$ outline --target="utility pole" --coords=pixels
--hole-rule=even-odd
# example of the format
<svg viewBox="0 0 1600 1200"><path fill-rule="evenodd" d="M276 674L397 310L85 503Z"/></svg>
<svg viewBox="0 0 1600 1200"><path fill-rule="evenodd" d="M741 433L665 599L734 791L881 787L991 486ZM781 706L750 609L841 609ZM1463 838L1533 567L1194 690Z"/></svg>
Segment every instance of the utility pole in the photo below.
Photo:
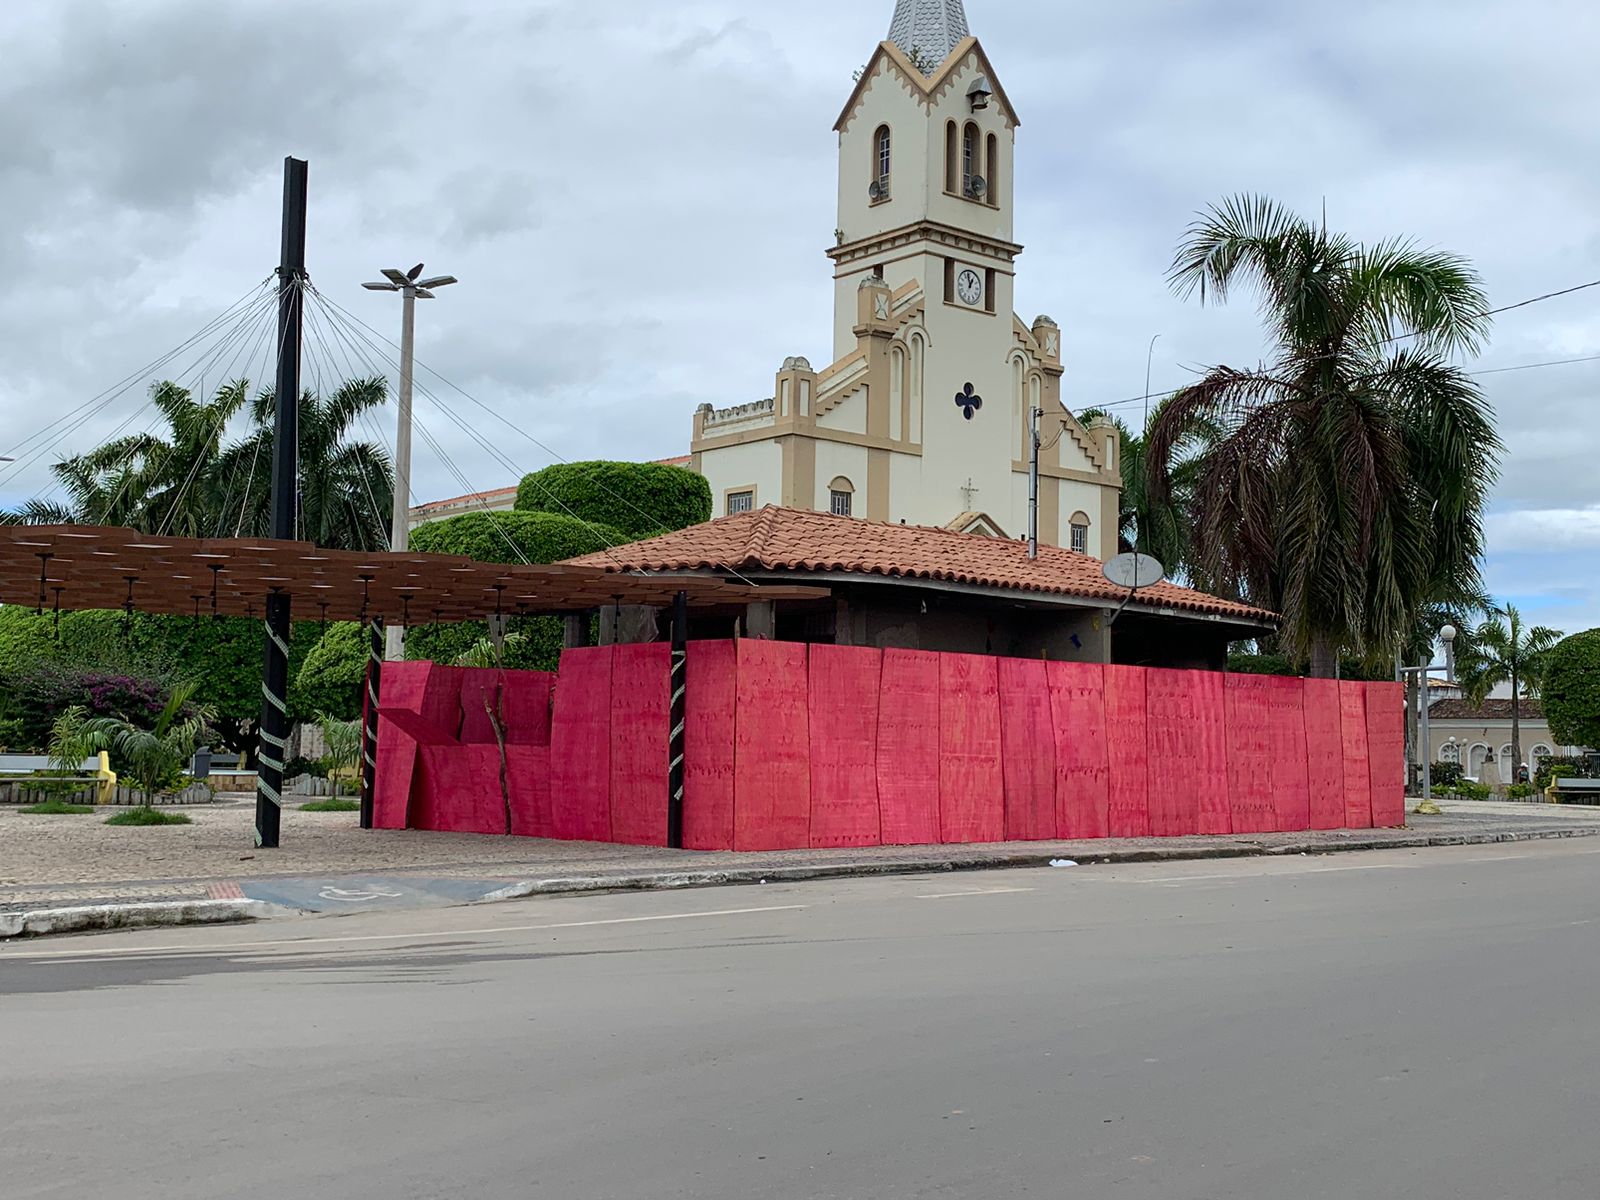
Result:
<svg viewBox="0 0 1600 1200"><path fill-rule="evenodd" d="M403 301L400 372L390 547L392 552L405 552L409 547L411 452L413 415L415 300L434 298L434 289L459 282L452 276L440 276L418 281L424 266L419 263L408 273L391 268L382 270L384 281L363 283L366 290L401 293ZM385 654L386 660L397 661L403 657L404 628L398 625L387 627Z"/></svg>
<svg viewBox="0 0 1600 1200"><path fill-rule="evenodd" d="M285 160L280 263L278 270L279 306L279 350L275 390L275 410L270 505L272 539L292 542L297 532L298 414L305 264L308 162L288 156ZM288 727L286 700L291 613L290 594L275 589L267 599L263 661L263 702L260 714L255 839L258 848L278 848Z"/></svg>
<svg viewBox="0 0 1600 1200"><path fill-rule="evenodd" d="M1037 560L1038 554L1040 456L1040 420L1043 409L1034 405L1030 410L1030 463L1029 486L1028 541L1028 558Z"/></svg>

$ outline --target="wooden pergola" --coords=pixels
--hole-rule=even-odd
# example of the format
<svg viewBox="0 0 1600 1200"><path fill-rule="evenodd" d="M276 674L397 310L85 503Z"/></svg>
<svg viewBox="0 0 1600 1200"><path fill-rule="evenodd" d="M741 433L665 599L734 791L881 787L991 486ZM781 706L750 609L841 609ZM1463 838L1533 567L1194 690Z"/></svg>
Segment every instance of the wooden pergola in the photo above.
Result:
<svg viewBox="0 0 1600 1200"><path fill-rule="evenodd" d="M200 539L152 536L121 527L0 525L0 603L46 611L117 610L202 618L240 617L265 619L264 709L259 733L256 845L276 848L287 731L287 635L275 632L269 607L286 619L362 622L372 631L363 718L361 823L372 824L383 628L386 624L421 625L524 615L579 613L611 605L672 607L672 728L671 744L661 749L671 762L670 833L672 844L681 844L685 645L688 611L764 601L827 598L826 589L760 585L711 577L666 577L568 565L493 564L463 557L410 553L366 553L326 550L307 543L266 539Z"/></svg>
<svg viewBox="0 0 1600 1200"><path fill-rule="evenodd" d="M262 617L268 596L288 596L298 619L373 621L411 625L463 622L491 616L579 612L610 605L668 606L683 592L692 609L827 596L826 589L748 584L708 577L662 577L564 565L493 564L462 557L413 553L367 553L321 549L308 543L252 539L200 539L157 537L115 527L0 525L0 602L51 612L96 609L192 616Z"/></svg>

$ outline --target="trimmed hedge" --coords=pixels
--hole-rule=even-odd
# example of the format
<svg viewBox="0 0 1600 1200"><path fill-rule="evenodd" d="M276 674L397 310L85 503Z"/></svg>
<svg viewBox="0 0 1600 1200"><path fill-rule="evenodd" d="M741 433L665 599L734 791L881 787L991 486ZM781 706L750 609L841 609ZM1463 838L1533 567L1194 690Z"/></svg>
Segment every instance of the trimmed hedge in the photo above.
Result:
<svg viewBox="0 0 1600 1200"><path fill-rule="evenodd" d="M679 467L650 463L594 461L554 465L524 478L519 486L516 507L519 512L561 514L620 531L628 542L709 521L713 510L709 483L702 475Z"/></svg>
<svg viewBox="0 0 1600 1200"><path fill-rule="evenodd" d="M1600 628L1572 635L1550 650L1541 694L1544 711L1552 734L1557 741L1566 745L1600 748Z"/></svg>
<svg viewBox="0 0 1600 1200"><path fill-rule="evenodd" d="M362 626L355 622L337 622L332 624L306 656L290 687L291 710L301 719L309 719L308 714L326 714L342 721L356 720L362 711L362 691L370 652L367 637Z"/></svg>
<svg viewBox="0 0 1600 1200"><path fill-rule="evenodd" d="M487 562L551 563L604 549L629 539L618 530L607 527L595 527L569 516L554 513L517 511L508 513L473 513L421 526L411 533L410 548L425 553L465 555ZM424 603L421 610L413 610L414 626L406 632L406 658L452 664L489 634L486 621L429 625ZM512 669L556 670L563 642L562 622L554 617L512 618L507 623L507 631L523 634L526 639L507 648L505 666Z"/></svg>

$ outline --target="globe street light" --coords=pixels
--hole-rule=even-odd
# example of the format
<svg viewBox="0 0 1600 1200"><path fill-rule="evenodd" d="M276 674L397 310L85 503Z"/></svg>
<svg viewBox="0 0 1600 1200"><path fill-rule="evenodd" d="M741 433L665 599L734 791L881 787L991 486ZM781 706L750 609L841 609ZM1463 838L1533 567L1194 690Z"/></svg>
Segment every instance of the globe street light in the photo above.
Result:
<svg viewBox="0 0 1600 1200"><path fill-rule="evenodd" d="M391 539L391 551L402 552L409 548L411 448L413 388L415 300L435 298L435 290L459 282L454 276L438 276L420 280L424 265L419 263L407 273L394 268L382 270L385 280L362 284L366 290L401 293L403 300L400 377L395 460ZM388 626L386 633L386 658L394 662L402 657L404 632L400 626Z"/></svg>

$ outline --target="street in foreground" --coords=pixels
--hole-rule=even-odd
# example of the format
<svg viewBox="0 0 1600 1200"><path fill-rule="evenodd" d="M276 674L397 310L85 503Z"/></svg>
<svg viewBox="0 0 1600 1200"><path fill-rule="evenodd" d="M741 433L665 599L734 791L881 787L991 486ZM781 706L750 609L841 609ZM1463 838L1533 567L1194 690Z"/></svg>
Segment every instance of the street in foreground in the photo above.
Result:
<svg viewBox="0 0 1600 1200"><path fill-rule="evenodd" d="M572 897L482 908L383 913L240 928L137 931L0 949L0 1127L7 1131L7 1196L451 1198L458 1197L1136 1197L1142 1200L1415 1200L1592 1197L1600 1163L1588 1126L1600 1094L1592 1000L1600 984L1599 848L1589 839L1527 845L828 882L690 893Z"/></svg>

